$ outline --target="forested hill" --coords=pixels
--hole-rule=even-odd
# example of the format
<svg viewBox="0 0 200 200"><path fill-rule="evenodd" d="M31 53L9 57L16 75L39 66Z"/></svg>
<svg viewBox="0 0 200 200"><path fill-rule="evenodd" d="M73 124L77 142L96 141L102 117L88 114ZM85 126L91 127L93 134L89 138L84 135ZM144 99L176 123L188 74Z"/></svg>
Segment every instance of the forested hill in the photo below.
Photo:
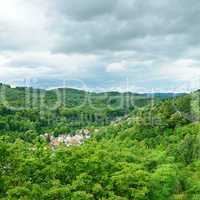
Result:
<svg viewBox="0 0 200 200"><path fill-rule="evenodd" d="M50 132L56 135L63 133L69 133L75 130L91 126L100 126L107 125L111 122L116 120L120 117L127 115L133 111L152 102L156 102L161 99L171 97L182 94L158 94L152 95L148 94L122 93L117 92L95 93L79 90L67 88L60 88L52 90L46 90L23 87L19 87L13 88L8 85L0 84L0 127L2 132L10 131L14 134L22 133L20 132L23 131L33 130L39 133Z"/></svg>
<svg viewBox="0 0 200 200"><path fill-rule="evenodd" d="M131 108L135 106L144 106L147 102L153 98L157 100L162 99L185 95L185 93L135 93L127 92L123 93L117 92L106 92L98 93L75 89L69 88L61 88L49 90L40 89L36 89L31 87L12 87L8 85L2 84L0 82L0 93L1 97L0 102L7 103L12 106L20 107L31 107L36 108L40 106L42 101L48 105L54 105L58 103L60 105L71 108L72 107L76 107L86 105L90 103L94 106L99 107L118 107L122 104L128 104ZM30 105L26 105L27 102Z"/></svg>
<svg viewBox="0 0 200 200"><path fill-rule="evenodd" d="M124 118L107 125L93 124L83 122L82 127L88 126L91 133L91 138L87 140L82 144L78 146L69 146L61 145L54 149L52 149L48 142L41 137L38 131L47 129L57 134L71 122L61 116L64 108L64 105L56 111L57 118L53 119L50 124L45 124L50 114L49 111L43 110L45 116L42 121L37 121L38 114L35 110L21 111L13 111L2 107L1 112L0 161L0 199L5 200L14 200L23 199L34 200L38 199L43 200L155 200L200 200L200 121L200 93L197 91L190 94L173 98L169 98L151 103L133 110Z"/></svg>

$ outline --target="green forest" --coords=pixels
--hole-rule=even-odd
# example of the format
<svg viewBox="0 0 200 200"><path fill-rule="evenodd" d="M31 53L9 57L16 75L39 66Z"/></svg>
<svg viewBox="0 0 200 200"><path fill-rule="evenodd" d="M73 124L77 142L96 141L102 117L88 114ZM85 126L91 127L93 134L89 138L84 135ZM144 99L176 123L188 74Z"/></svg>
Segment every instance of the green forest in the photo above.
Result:
<svg viewBox="0 0 200 200"><path fill-rule="evenodd" d="M0 200L7 200L200 200L200 113L200 91L196 91L189 94L141 94L112 92L104 93L95 93L72 89L61 88L54 90L44 90L22 87L14 88L1 84L0 117ZM42 137L46 132L56 138L61 134L73 135L76 131L83 129L88 129L92 136L80 145L67 146L62 144L54 148Z"/></svg>

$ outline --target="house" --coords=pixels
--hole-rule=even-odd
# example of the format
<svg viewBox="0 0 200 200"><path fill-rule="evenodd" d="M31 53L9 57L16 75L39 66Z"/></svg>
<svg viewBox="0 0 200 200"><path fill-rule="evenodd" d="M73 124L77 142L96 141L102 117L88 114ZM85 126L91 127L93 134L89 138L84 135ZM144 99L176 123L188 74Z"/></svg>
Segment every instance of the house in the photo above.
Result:
<svg viewBox="0 0 200 200"><path fill-rule="evenodd" d="M90 138L90 131L87 129L81 129L83 130L75 131L77 132L73 135L72 136L67 134L62 134L57 137L55 137L48 133L45 133L43 137L44 137L49 144L54 148L55 148L60 145L63 144L67 146L70 146L81 145L85 140Z"/></svg>

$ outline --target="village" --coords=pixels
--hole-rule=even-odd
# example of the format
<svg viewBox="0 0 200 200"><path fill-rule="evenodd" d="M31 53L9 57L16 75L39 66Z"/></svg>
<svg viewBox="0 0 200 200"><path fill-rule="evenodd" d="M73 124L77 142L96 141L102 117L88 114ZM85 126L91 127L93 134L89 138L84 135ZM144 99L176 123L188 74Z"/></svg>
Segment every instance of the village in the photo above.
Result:
<svg viewBox="0 0 200 200"><path fill-rule="evenodd" d="M91 134L89 130L87 129L82 129L77 131L73 134L62 134L57 137L55 137L51 134L49 133L45 133L42 137L48 142L50 146L54 149L59 146L61 145L70 146L78 146L84 143L84 141L90 138L91 136Z"/></svg>
<svg viewBox="0 0 200 200"><path fill-rule="evenodd" d="M91 133L89 129L80 129L82 130L78 130L73 133L69 134L65 133L60 135L56 137L51 133L46 133L43 135L40 136L45 139L48 142L52 149L54 149L61 145L64 145L68 147L71 146L78 146L82 144L88 139L91 137ZM117 118L111 122L111 125L117 126L122 120L130 120L129 116L127 114L126 116ZM100 129L95 129L94 131L96 134L99 130Z"/></svg>

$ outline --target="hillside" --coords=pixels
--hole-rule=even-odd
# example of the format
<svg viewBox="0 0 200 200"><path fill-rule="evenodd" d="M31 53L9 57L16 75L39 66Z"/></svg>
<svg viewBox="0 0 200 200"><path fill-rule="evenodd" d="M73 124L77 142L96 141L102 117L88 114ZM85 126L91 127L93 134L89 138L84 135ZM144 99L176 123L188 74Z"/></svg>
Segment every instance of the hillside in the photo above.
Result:
<svg viewBox="0 0 200 200"><path fill-rule="evenodd" d="M97 127L106 125L126 115L151 102L153 98L148 94L120 93L118 92L94 93L68 88L62 88L51 90L45 90L23 87L12 88L8 85L1 84L0 89L0 127L2 132L12 132L12 134L20 134L29 130L33 130L41 134L46 132L50 132L56 135L63 133L69 133L79 129L91 126ZM163 98L159 97L154 97L153 100L156 102ZM165 94L166 97L177 95L175 94Z"/></svg>
<svg viewBox="0 0 200 200"><path fill-rule="evenodd" d="M100 126L90 126L90 130L92 134L90 138L80 145L70 146L61 145L53 150L48 142L38 135L37 129L20 130L19 136L13 135L11 131L0 129L4 133L0 138L0 166L1 170L0 183L0 199L30 199L53 200L57 199L62 200L93 200L97 199L122 200L193 200L200 199L200 127L199 119L200 115L199 108L199 90L190 94L173 98L169 98L159 101L154 104L147 104L143 107L131 111L126 117L111 124ZM8 117L7 124L23 128L27 122L22 120L23 124L17 124L22 117L21 113L10 111L5 111L2 107L1 117ZM25 118L30 120L34 115L31 113L23 112ZM110 95L117 95L117 93L111 93ZM34 126L34 121L29 122Z"/></svg>
<svg viewBox="0 0 200 200"><path fill-rule="evenodd" d="M34 88L30 87L13 87L4 84L0 84L0 93L1 97L0 102L3 104L8 104L14 107L36 108L41 107L41 103L45 103L48 106L55 106L55 104L59 106L63 106L71 108L71 107L88 106L88 104L92 104L92 106L99 108L99 106L103 108L108 107L114 107L125 106L129 106L132 108L135 106L142 106L144 105L153 98L157 100L186 95L183 93L140 93L142 94L137 93L127 92L122 93L118 92L104 92L98 93L69 88L61 88L49 90L39 89Z"/></svg>

